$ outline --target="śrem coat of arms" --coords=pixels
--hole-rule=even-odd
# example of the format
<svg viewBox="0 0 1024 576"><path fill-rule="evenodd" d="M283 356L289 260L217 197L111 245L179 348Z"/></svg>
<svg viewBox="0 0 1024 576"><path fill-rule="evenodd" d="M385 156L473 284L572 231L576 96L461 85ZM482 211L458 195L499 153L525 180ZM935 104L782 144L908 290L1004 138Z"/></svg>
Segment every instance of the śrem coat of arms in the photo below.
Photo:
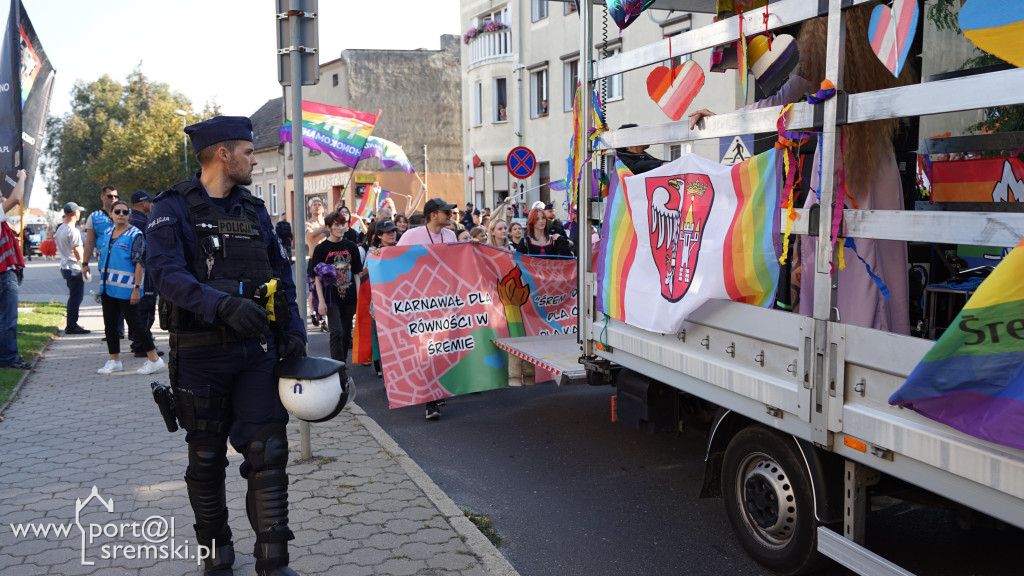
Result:
<svg viewBox="0 0 1024 576"><path fill-rule="evenodd" d="M701 174L687 174L675 176L645 179L649 204L649 230L652 255L658 270L661 294L668 301L677 302L686 294L694 278L702 239L714 196L714 192L709 176Z"/></svg>

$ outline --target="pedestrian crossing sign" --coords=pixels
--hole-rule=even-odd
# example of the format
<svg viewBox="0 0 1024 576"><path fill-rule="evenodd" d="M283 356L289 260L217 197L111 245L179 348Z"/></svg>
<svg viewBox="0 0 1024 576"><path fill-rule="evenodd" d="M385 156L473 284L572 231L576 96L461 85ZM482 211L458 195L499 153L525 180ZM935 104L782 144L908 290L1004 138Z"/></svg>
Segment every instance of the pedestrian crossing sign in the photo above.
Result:
<svg viewBox="0 0 1024 576"><path fill-rule="evenodd" d="M720 138L720 144L721 158L720 163L726 165L734 165L752 157L751 149L753 142L752 134L751 135L735 136L732 138Z"/></svg>

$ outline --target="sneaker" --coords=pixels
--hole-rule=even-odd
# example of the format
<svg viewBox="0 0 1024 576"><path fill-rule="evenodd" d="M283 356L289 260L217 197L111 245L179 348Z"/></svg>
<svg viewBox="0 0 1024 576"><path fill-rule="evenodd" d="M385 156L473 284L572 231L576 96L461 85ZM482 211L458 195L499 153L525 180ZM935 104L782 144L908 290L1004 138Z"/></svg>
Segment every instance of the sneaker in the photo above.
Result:
<svg viewBox="0 0 1024 576"><path fill-rule="evenodd" d="M71 326L65 329L65 335L77 335L88 334L92 332L77 325L75 326Z"/></svg>
<svg viewBox="0 0 1024 576"><path fill-rule="evenodd" d="M108 360L104 366L97 371L98 374L110 374L114 372L118 372L123 370L123 366L121 361Z"/></svg>
<svg viewBox="0 0 1024 576"><path fill-rule="evenodd" d="M426 414L425 416L427 420L432 420L439 419L441 415L440 411L435 403L431 402L426 405Z"/></svg>
<svg viewBox="0 0 1024 576"><path fill-rule="evenodd" d="M164 368L166 365L162 358L158 357L157 361L153 362L148 360L146 360L141 368L137 370L138 374L148 375L157 371Z"/></svg>

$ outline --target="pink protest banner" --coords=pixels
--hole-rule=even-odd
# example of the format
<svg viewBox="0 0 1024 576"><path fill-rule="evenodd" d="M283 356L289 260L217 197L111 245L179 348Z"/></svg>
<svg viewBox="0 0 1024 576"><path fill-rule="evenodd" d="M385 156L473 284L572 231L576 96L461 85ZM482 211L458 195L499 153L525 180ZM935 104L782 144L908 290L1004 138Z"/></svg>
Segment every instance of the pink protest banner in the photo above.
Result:
<svg viewBox="0 0 1024 576"><path fill-rule="evenodd" d="M494 338L576 332L576 262L571 259L543 259L500 250L491 246L467 244L388 247L378 256L369 256L369 273L373 288L372 299L390 408L413 405L467 393L507 387L507 356L490 342Z"/></svg>

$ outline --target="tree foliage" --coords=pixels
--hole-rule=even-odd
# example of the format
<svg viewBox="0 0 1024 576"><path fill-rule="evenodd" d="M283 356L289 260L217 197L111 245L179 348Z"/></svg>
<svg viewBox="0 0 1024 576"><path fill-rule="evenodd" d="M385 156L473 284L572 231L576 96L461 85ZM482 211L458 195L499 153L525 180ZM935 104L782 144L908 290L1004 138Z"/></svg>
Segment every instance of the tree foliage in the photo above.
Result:
<svg viewBox="0 0 1024 576"><path fill-rule="evenodd" d="M71 112L59 117L49 117L47 124L47 138L43 152L42 164L56 206L73 201L92 211L101 207L100 192L104 185L112 185L120 191L123 199L139 188L156 194L185 177L182 119L174 110L186 110L189 124L206 117L204 113L217 111L216 104L207 103L205 112L195 113L187 97L170 89L166 84L149 80L138 66L122 84L106 75L92 82L77 81L71 92ZM190 168L197 168L194 159L190 157Z"/></svg>

